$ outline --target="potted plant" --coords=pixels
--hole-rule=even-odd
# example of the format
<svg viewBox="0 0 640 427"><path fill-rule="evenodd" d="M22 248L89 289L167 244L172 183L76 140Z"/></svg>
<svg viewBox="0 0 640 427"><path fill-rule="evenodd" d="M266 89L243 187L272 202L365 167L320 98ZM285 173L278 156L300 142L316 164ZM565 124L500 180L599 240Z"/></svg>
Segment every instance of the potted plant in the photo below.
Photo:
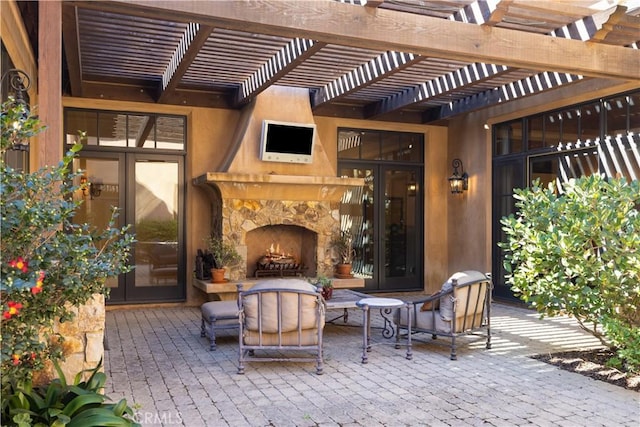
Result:
<svg viewBox="0 0 640 427"><path fill-rule="evenodd" d="M332 280L324 275L321 275L316 278L310 281L314 286L322 288L322 295L325 300L329 300L332 296L333 291L333 287Z"/></svg>
<svg viewBox="0 0 640 427"><path fill-rule="evenodd" d="M341 278L348 278L352 277L351 270L351 266L355 252L352 245L353 241L353 237L350 231L345 230L341 230L334 235L330 243L332 248L334 249L337 254L338 261L336 265L336 277Z"/></svg>
<svg viewBox="0 0 640 427"><path fill-rule="evenodd" d="M212 283L221 283L225 281L224 277L227 267L231 267L239 263L243 259L237 251L235 247L232 243L223 241L222 238L211 236L207 239L207 246L209 251L212 255L214 260L214 268L211 269Z"/></svg>

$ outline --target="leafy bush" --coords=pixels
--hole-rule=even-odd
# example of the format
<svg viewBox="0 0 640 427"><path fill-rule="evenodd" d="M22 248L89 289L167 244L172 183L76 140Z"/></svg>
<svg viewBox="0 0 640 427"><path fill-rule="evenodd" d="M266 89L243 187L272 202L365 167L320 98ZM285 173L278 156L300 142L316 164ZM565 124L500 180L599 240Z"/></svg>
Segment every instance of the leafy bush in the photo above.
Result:
<svg viewBox="0 0 640 427"><path fill-rule="evenodd" d="M518 213L500 220L509 241L499 244L505 251L504 265L508 274L507 279L515 293L523 300L529 303L542 315L568 314L576 318L582 328L600 339L602 343L614 349L631 371L640 370L640 315L637 310L640 305L640 216L637 211L640 204L640 189L638 181L628 183L623 179L605 179L597 175L572 180L564 185L559 195L554 184L545 189L540 187L539 180L530 188L514 190Z"/></svg>
<svg viewBox="0 0 640 427"><path fill-rule="evenodd" d="M2 403L2 425L24 427L35 425L48 426L88 427L93 426L139 426L134 421L135 417L132 408L128 406L126 400L122 399L117 403L110 403L108 397L100 393L106 383L106 375L99 371L101 363L93 369L85 371L91 373L87 381L82 381L83 372L78 373L75 377L73 384L69 384L57 363L54 363L59 377L46 386L36 387L29 381L12 382Z"/></svg>
<svg viewBox="0 0 640 427"><path fill-rule="evenodd" d="M73 307L83 304L96 293L106 294L108 290L104 285L106 278L131 270L127 263L133 237L127 233L127 227L115 228L117 214L114 210L108 228L97 231L86 224L73 224L73 215L80 202L74 201L70 196L80 187L73 184L79 174L69 171L74 156L82 146L77 143L57 166L43 168L32 173L15 170L5 164L5 153L17 143L23 144L43 128L25 106L11 99L2 105L1 121L2 135L0 146L0 199L2 252L0 257L1 349L0 364L2 376L2 400L10 384L31 379L34 371L44 368L48 360L60 360L63 356L60 349L62 338L51 331L56 319L62 322L71 320Z"/></svg>
<svg viewBox="0 0 640 427"><path fill-rule="evenodd" d="M220 237L210 236L205 239L208 251L213 255L216 268L223 268L235 266L242 260L242 256L237 251L235 245L230 242L223 241Z"/></svg>

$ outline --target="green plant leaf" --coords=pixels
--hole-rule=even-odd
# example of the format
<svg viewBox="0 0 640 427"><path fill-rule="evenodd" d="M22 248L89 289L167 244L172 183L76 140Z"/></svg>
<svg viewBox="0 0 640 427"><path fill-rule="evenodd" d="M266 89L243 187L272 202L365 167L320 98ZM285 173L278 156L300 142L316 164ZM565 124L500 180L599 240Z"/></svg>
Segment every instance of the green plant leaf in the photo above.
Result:
<svg viewBox="0 0 640 427"><path fill-rule="evenodd" d="M55 369L58 376L58 379L62 387L63 388L67 388L67 383L65 375L60 366L57 360L53 360L53 365Z"/></svg>
<svg viewBox="0 0 640 427"><path fill-rule="evenodd" d="M115 415L111 410L101 407L99 408L91 408L84 411L74 417L67 425L69 427L89 427L132 426L139 426L139 424L125 418Z"/></svg>
<svg viewBox="0 0 640 427"><path fill-rule="evenodd" d="M32 425L31 420L32 422L32 420L29 414L25 413L20 413L11 418L13 422L15 422L18 427L31 427Z"/></svg>
<svg viewBox="0 0 640 427"><path fill-rule="evenodd" d="M83 395L77 396L70 401L64 408L63 413L69 416L73 416L76 412L81 411L83 407L95 404L99 404L103 403L105 399L104 396L99 395L95 394L85 394Z"/></svg>
<svg viewBox="0 0 640 427"><path fill-rule="evenodd" d="M637 309L640 305L640 203L640 183L594 175L564 182L561 189L553 183L543 190L537 180L530 188L513 190L517 213L501 219L501 225L507 240L499 245L504 251L504 264L507 282L518 296L537 310L541 316L567 314L573 316L584 330L592 334L617 352L618 357L632 369L640 369L640 316Z"/></svg>
<svg viewBox="0 0 640 427"><path fill-rule="evenodd" d="M113 413L118 416L123 416L128 408L127 401L123 397L113 408Z"/></svg>

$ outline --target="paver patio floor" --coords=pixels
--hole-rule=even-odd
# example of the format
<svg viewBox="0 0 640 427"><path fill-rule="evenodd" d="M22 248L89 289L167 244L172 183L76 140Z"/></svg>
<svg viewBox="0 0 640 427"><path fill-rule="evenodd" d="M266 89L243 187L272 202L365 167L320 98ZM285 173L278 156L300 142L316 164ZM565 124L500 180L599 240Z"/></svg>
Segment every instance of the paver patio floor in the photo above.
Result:
<svg viewBox="0 0 640 427"><path fill-rule="evenodd" d="M485 350L483 339L472 337L459 339L458 361L449 361L448 339L433 343L428 335L413 344L413 360L405 360L405 348L395 349L393 345L374 345L367 365L361 364L361 314L357 309L350 313L348 325L326 325L324 338L325 374L318 377L313 363L249 363L245 375L237 375L237 337L235 331L221 331L216 352L209 351L208 339L200 337L200 314L198 308L144 308L111 310L107 312L107 343L105 370L109 378L105 393L114 399L125 397L137 407L136 417L144 425L225 426L617 426L640 426L640 393L598 381L531 359L528 355L599 346L597 340L582 332L570 318L555 318L540 320L535 312L510 305L494 304L492 315L492 350ZM378 330L372 330L374 343L395 342L382 338ZM382 325L378 314L373 325Z"/></svg>

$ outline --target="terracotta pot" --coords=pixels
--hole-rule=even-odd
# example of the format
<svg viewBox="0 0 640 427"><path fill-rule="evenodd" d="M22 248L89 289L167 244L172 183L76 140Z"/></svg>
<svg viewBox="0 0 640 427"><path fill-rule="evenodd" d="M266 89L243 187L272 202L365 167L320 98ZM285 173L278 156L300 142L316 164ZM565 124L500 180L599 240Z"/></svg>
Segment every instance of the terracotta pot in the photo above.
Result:
<svg viewBox="0 0 640 427"><path fill-rule="evenodd" d="M348 278L352 277L351 272L351 264L337 264L336 267L336 276L339 278Z"/></svg>
<svg viewBox="0 0 640 427"><path fill-rule="evenodd" d="M212 269L211 270L212 283L223 283L226 281L224 275L225 277L225 272L226 270L224 268L220 269L214 269L216 268Z"/></svg>
<svg viewBox="0 0 640 427"><path fill-rule="evenodd" d="M324 299L327 300L331 299L333 291L333 288L322 288L322 290L321 292Z"/></svg>

